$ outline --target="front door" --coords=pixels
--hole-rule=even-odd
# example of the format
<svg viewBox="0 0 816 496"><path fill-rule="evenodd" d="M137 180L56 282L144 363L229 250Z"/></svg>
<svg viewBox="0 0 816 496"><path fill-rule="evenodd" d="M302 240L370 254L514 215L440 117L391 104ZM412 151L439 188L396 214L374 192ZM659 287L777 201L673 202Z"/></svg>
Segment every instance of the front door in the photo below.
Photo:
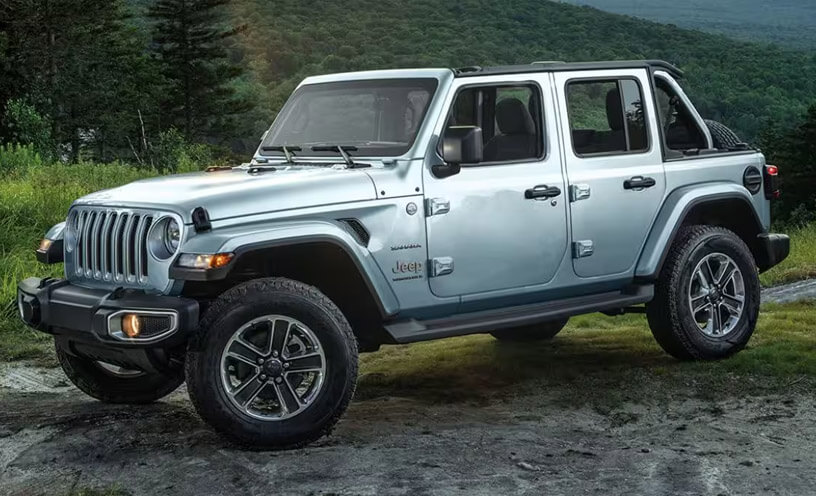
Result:
<svg viewBox="0 0 816 496"><path fill-rule="evenodd" d="M505 78L487 77L459 81L444 122L439 125L440 136L449 126L477 126L482 129L484 161L477 164L463 164L459 174L440 179L432 175L428 166L425 171L425 184L430 286L433 293L441 297L464 295L546 284L554 277L567 248L566 195L558 147L547 143L544 136L556 136L554 123L548 130L543 116L552 115L552 103L547 84L542 85L533 80L512 81Z"/></svg>
<svg viewBox="0 0 816 496"><path fill-rule="evenodd" d="M579 277L626 276L633 272L639 255L656 216L666 190L665 177L651 88L646 69L619 72L605 71L555 74L554 78L558 92L562 118L562 130L564 138L568 180L571 190L571 214L574 270Z"/></svg>

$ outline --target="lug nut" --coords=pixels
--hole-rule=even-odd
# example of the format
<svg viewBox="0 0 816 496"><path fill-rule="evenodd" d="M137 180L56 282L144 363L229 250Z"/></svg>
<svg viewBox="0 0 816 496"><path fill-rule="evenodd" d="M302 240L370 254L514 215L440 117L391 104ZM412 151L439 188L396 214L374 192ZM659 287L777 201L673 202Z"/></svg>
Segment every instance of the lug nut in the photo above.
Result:
<svg viewBox="0 0 816 496"><path fill-rule="evenodd" d="M275 380L276 383L280 383L282 382L282 378L281 377L277 377Z"/></svg>
<svg viewBox="0 0 816 496"><path fill-rule="evenodd" d="M267 378L268 377L264 374L261 374L260 377L261 380L266 380Z"/></svg>
<svg viewBox="0 0 816 496"><path fill-rule="evenodd" d="M290 366L290 364L289 363L285 363L283 364L284 368L289 368Z"/></svg>
<svg viewBox="0 0 816 496"><path fill-rule="evenodd" d="M259 358L257 361L258 364L261 365L265 363L265 360L263 358Z"/></svg>
<svg viewBox="0 0 816 496"><path fill-rule="evenodd" d="M278 356L278 352L277 351L273 351L272 355L273 357L277 357Z"/></svg>

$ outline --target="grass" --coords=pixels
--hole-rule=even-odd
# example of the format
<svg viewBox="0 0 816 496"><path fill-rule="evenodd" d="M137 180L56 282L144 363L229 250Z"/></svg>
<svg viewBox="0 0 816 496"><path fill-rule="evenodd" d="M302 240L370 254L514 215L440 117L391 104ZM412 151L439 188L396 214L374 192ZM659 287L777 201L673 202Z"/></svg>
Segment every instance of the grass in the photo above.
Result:
<svg viewBox="0 0 816 496"><path fill-rule="evenodd" d="M751 384L762 390L801 377L816 379L816 334L812 330L816 325L816 302L764 306L757 329L747 348L730 359L716 362L680 362L665 354L654 340L643 316L632 314L616 317L593 314L573 318L567 328L552 341L520 344L499 342L486 335L467 336L432 342L386 347L374 354L363 355L358 397L368 398L391 395L406 396L434 402L484 399L526 387L547 388L564 396L563 400L573 403L581 399L596 401L598 396L635 395L646 391L639 389L663 384L669 392L696 383L706 384L713 389L742 382L741 390Z"/></svg>
<svg viewBox="0 0 816 496"><path fill-rule="evenodd" d="M791 252L787 259L775 267L760 276L761 283L767 287L816 277L816 224L811 224L805 227L794 229L787 232L791 237Z"/></svg>

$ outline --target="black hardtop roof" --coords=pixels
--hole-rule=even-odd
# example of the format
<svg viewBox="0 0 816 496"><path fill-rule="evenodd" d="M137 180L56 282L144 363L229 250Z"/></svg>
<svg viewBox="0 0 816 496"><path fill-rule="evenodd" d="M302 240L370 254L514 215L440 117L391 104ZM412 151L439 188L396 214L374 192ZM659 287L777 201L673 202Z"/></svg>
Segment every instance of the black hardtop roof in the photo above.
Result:
<svg viewBox="0 0 816 496"><path fill-rule="evenodd" d="M534 62L530 64L487 67L473 66L454 69L455 77L468 77L488 75L517 74L543 72L553 72L616 69L629 69L640 68L664 70L679 79L683 77L683 72L672 64L661 60L632 60L628 61L571 62L551 61Z"/></svg>

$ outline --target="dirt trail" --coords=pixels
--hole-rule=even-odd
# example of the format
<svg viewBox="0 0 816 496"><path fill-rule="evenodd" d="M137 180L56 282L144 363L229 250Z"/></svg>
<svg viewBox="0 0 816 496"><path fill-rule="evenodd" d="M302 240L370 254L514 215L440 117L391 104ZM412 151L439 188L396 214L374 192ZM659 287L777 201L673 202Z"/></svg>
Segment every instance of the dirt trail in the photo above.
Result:
<svg viewBox="0 0 816 496"><path fill-rule="evenodd" d="M816 480L816 415L812 391L795 392L795 386L787 395L727 399L717 403L687 398L660 404L623 404L609 411L555 406L548 394L526 395L479 405L463 403L438 407L394 397L355 402L331 438L310 448L288 452L257 453L237 450L212 433L196 416L182 390L159 404L139 408L105 405L89 400L73 389L62 393L25 393L0 388L0 494L64 494L73 487L118 487L134 495L192 494L589 494L808 494Z"/></svg>
<svg viewBox="0 0 816 496"><path fill-rule="evenodd" d="M585 402L586 396L603 396L604 390L591 393L598 382L590 378L575 390L575 382L522 383L489 393L487 400L436 405L410 399L378 396L363 383L355 401L332 437L306 449L287 452L247 452L226 443L199 420L182 388L160 403L145 407L109 406L91 400L70 385L59 370L0 365L0 495L61 495L79 488L118 488L131 495L312 494L360 495L483 494L622 494L681 495L812 494L816 478L816 386L808 379L769 388L761 376L752 380L774 395L744 395L738 379L717 377L704 384L692 379L665 378L654 369L634 367L616 382L615 391L623 391L624 402ZM803 298L816 289L816 281L766 290L763 299Z"/></svg>

